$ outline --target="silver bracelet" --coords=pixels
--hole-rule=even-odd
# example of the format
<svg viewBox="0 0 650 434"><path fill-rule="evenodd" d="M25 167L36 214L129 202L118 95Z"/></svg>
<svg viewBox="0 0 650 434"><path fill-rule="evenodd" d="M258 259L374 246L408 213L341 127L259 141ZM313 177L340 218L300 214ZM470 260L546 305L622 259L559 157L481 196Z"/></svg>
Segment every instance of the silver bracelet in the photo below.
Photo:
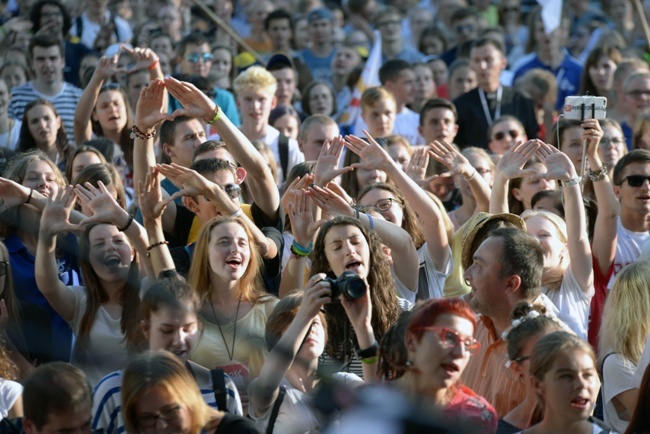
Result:
<svg viewBox="0 0 650 434"><path fill-rule="evenodd" d="M565 182L562 182L562 187L571 187L580 184L582 181L582 177L578 176Z"/></svg>

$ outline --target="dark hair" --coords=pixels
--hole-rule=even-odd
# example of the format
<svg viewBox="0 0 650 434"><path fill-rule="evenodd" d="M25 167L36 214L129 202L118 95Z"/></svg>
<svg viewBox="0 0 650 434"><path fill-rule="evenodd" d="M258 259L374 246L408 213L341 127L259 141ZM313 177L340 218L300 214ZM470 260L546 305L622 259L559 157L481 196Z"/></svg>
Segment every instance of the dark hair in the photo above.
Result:
<svg viewBox="0 0 650 434"><path fill-rule="evenodd" d="M278 119L286 115L290 115L297 119L300 124L300 118L297 112L294 108L290 106L280 105L271 110L268 121L269 125L273 125Z"/></svg>
<svg viewBox="0 0 650 434"><path fill-rule="evenodd" d="M330 93L332 100L332 112L328 115L333 116L337 111L337 98L331 86L324 82L318 80L314 80L305 86L302 92L302 106L303 112L309 115L314 115L311 111L310 105L311 101L311 92L316 86L321 85L326 87Z"/></svg>
<svg viewBox="0 0 650 434"><path fill-rule="evenodd" d="M58 46L60 50L60 55L62 59L65 57L65 44L63 39L57 35L54 35L50 33L44 33L40 34L37 34L33 36L29 44L28 50L30 62L33 58L34 47L48 48L54 46Z"/></svg>
<svg viewBox="0 0 650 434"><path fill-rule="evenodd" d="M454 120L458 120L458 113L455 104L449 100L442 98L433 98L426 101L422 108L420 112L419 123L420 127L424 125L424 120L429 111L438 108L442 108L450 110L454 116Z"/></svg>
<svg viewBox="0 0 650 434"><path fill-rule="evenodd" d="M514 214L519 215L525 211L523 202L514 197L513 190L516 188L520 188L524 177L519 177L511 179L508 189L508 207L510 213ZM524 165L523 170L542 163L535 157L531 157Z"/></svg>
<svg viewBox="0 0 650 434"><path fill-rule="evenodd" d="M432 25L425 28L422 32L419 39L418 44L418 48L420 52L425 52L423 51L424 45L424 40L428 37L432 37L430 36L436 37L442 42L443 46L443 50L447 50L449 42L445 33L438 25Z"/></svg>
<svg viewBox="0 0 650 434"><path fill-rule="evenodd" d="M596 65L602 56L608 56L613 62L617 64L622 60L622 56L618 47L610 45L596 46L589 54L585 62L582 73L580 90L579 94L582 95L608 96L599 94L589 72L591 67Z"/></svg>
<svg viewBox="0 0 650 434"><path fill-rule="evenodd" d="M220 172L225 170L233 174L236 180L236 170L233 166L229 161L217 158L210 158L206 159L201 159L193 162L190 168L191 169L204 176Z"/></svg>
<svg viewBox="0 0 650 434"><path fill-rule="evenodd" d="M397 79L402 71L407 70L412 70L411 64L403 60L399 59L393 59L385 62L380 68L378 73L379 79L382 85L384 85L389 81L393 81Z"/></svg>
<svg viewBox="0 0 650 434"><path fill-rule="evenodd" d="M499 51L501 55L505 55L505 51L503 46L501 42L493 38L487 37L482 37L474 40L471 44L470 52L477 48L479 48L490 45Z"/></svg>
<svg viewBox="0 0 650 434"><path fill-rule="evenodd" d="M574 127L582 128L582 122L579 120L561 118L556 122L554 123L549 136L547 139L548 143L549 144L561 150L561 144L563 140L565 131L571 128L576 128ZM559 138L560 142L558 142L558 129L559 131Z"/></svg>
<svg viewBox="0 0 650 434"><path fill-rule="evenodd" d="M282 8L271 11L266 17L264 23L264 29L268 31L271 21L284 19L288 20L291 31L293 34L293 23L292 16L289 12Z"/></svg>
<svg viewBox="0 0 650 434"><path fill-rule="evenodd" d="M625 434L641 434L650 432L650 365L646 367L639 390L638 398L634 412L625 432Z"/></svg>
<svg viewBox="0 0 650 434"><path fill-rule="evenodd" d="M615 166L613 173L613 185L621 185L623 182L623 174L625 167L631 164L636 163L645 163L650 164L650 151L642 149L635 149L622 156Z"/></svg>
<svg viewBox="0 0 650 434"><path fill-rule="evenodd" d="M527 340L538 334L564 330L563 329L560 322L553 317L547 314L547 310L544 305L540 304L533 305L526 301L520 301L514 307L510 315L510 324L516 320L520 321L517 326L511 325L508 331L507 338L507 348L509 360L514 361L518 358L524 356L522 352ZM534 317L529 315L530 312L536 312L540 315Z"/></svg>
<svg viewBox="0 0 650 434"><path fill-rule="evenodd" d="M176 53L178 57L183 57L186 49L189 44L200 46L206 44L209 46L209 42L207 38L201 32L195 31L182 38L179 42L176 47Z"/></svg>
<svg viewBox="0 0 650 434"><path fill-rule="evenodd" d="M542 190L537 192L532 196L531 201L531 208L535 209L535 204L539 201L547 198L552 200L552 206L560 212L563 219L565 214L562 190L555 190Z"/></svg>
<svg viewBox="0 0 650 434"><path fill-rule="evenodd" d="M544 253L539 241L523 230L516 228L498 228L491 232L490 237L499 237L502 241L502 256L500 261L501 265L500 273L502 278L516 275L520 277L521 281L519 288L524 299L531 300L539 295L544 261L543 257Z"/></svg>
<svg viewBox="0 0 650 434"><path fill-rule="evenodd" d="M411 311L405 311L401 313L396 321L391 325L382 338L379 347L377 367L377 374L380 379L392 380L402 377L406 371L406 364L408 360L408 353L405 344L405 337L407 328L412 317L418 306L417 304Z"/></svg>
<svg viewBox="0 0 650 434"><path fill-rule="evenodd" d="M510 115L503 115L498 118L489 126L487 134L488 141L492 141L492 134L495 126L505 122L515 122L518 126L521 132L525 134L525 129L523 125L519 119L514 116Z"/></svg>
<svg viewBox="0 0 650 434"><path fill-rule="evenodd" d="M183 280L177 276L157 279L146 291L143 296L140 305L141 318L145 323L149 323L151 315L159 310L163 307L178 311L189 312L198 314L201 306L201 302L195 290Z"/></svg>
<svg viewBox="0 0 650 434"><path fill-rule="evenodd" d="M32 24L32 30L36 35L42 26L40 24L43 5L52 5L57 7L60 9L63 19L63 26L62 31L63 35L67 35L70 31L72 23L70 15L62 3L57 0L40 0L35 3L32 6L29 13L29 18Z"/></svg>
<svg viewBox="0 0 650 434"><path fill-rule="evenodd" d="M69 145L64 123L53 104L50 101L40 98L28 102L24 110L21 128L20 131L20 138L17 151L20 153L24 153L38 148L36 142L29 129L28 112L35 107L41 105L49 107L53 112L55 116L61 119L61 124L57 132L56 143L59 153L67 159L72 149Z"/></svg>
<svg viewBox="0 0 650 434"><path fill-rule="evenodd" d="M219 140L207 140L199 145L194 151L192 161L194 161L198 156L211 151L221 149L226 149L230 153L227 148L227 145L223 141Z"/></svg>
<svg viewBox="0 0 650 434"><path fill-rule="evenodd" d="M70 154L66 162L65 175L68 183L73 183L72 175L74 164L74 160L79 154L86 153L93 153L97 155L101 162L106 162L106 158L99 150L92 146L90 146L85 142L73 150Z"/></svg>
<svg viewBox="0 0 650 434"><path fill-rule="evenodd" d="M98 182L100 181L106 186L113 185L117 193L116 200L122 209L126 209L126 195L121 177L120 176L113 164L105 162L104 163L94 164L85 167L77 176L75 180L68 180L71 184L84 186L88 182L98 189Z"/></svg>
<svg viewBox="0 0 650 434"><path fill-rule="evenodd" d="M187 116L179 116L171 120L165 120L160 127L159 136L160 137L159 142L161 145L167 144L170 146L174 146L175 132L177 125L197 119L193 117Z"/></svg>
<svg viewBox="0 0 650 434"><path fill-rule="evenodd" d="M304 292L300 291L285 295L276 305L266 321L265 334L265 340L268 351L272 350L278 342L286 330L293 321L302 303ZM318 316L320 317L325 333L325 339L327 342L327 321L324 313L319 311Z"/></svg>
<svg viewBox="0 0 650 434"><path fill-rule="evenodd" d="M67 363L61 362L52 362L38 367L24 382L23 396L24 418L32 422L39 432L46 425L52 414L68 414L72 412L87 412L90 417L92 412L92 388L83 371Z"/></svg>
<svg viewBox="0 0 650 434"><path fill-rule="evenodd" d="M126 118L126 122L120 134L119 141L119 145L124 153L124 157L128 163L129 167L133 167L133 161L134 141L131 137L131 129L134 124L131 105L130 104L129 99L124 90L120 87L114 88L104 85L100 90L98 96L107 91L116 91L121 95L125 108ZM103 129L99 121L97 121L91 118L92 131L98 136L104 136ZM93 109L94 112L97 107L97 100Z"/></svg>

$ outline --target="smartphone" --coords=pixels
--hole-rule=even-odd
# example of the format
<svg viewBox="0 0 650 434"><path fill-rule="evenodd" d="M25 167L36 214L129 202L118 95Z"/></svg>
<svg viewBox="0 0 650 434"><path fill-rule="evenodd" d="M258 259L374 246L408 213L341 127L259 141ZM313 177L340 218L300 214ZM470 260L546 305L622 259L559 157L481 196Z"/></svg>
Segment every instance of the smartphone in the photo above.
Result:
<svg viewBox="0 0 650 434"><path fill-rule="evenodd" d="M591 96L570 96L565 98L564 107L564 115L565 119L579 120L594 119L606 119L607 97Z"/></svg>

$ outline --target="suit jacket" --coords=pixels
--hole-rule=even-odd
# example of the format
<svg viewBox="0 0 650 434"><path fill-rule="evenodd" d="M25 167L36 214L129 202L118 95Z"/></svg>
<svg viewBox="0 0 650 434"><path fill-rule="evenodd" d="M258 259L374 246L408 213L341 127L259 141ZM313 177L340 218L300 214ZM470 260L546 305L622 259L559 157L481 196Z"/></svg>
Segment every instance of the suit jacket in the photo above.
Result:
<svg viewBox="0 0 650 434"><path fill-rule="evenodd" d="M479 95L478 87L453 100L458 112L457 123L459 127L455 142L462 148L472 146L487 149L489 141L487 133L489 127ZM537 138L539 129L535 114L533 101L525 97L510 87L503 87L501 106L501 115L510 115L516 117L523 125L529 139ZM494 111L490 114L494 117Z"/></svg>

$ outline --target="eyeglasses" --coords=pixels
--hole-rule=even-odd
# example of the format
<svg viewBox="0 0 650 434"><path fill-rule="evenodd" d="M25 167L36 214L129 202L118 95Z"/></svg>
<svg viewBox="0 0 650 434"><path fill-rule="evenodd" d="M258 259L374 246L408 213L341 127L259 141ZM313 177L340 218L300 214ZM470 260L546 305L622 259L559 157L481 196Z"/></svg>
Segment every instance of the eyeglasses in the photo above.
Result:
<svg viewBox="0 0 650 434"><path fill-rule="evenodd" d="M627 91L626 93L634 98L638 98L637 99L644 96L646 97L650 97L650 90L634 90L630 91Z"/></svg>
<svg viewBox="0 0 650 434"><path fill-rule="evenodd" d="M9 262L7 261L0 261L0 276L2 276L6 275L9 269Z"/></svg>
<svg viewBox="0 0 650 434"><path fill-rule="evenodd" d="M644 184L646 180L650 182L650 176L640 175L630 175L626 177L625 177L620 184L621 184L626 181L627 181L629 186L632 187L636 188L640 187Z"/></svg>
<svg viewBox="0 0 650 434"><path fill-rule="evenodd" d="M456 32L459 33L469 33L474 31L475 27L475 25L473 24L466 24L462 25L457 25L455 28Z"/></svg>
<svg viewBox="0 0 650 434"><path fill-rule="evenodd" d="M187 54L185 57L186 60L191 63L198 63L202 59L204 63L211 62L213 59L213 55L210 53L194 53L190 54Z"/></svg>
<svg viewBox="0 0 650 434"><path fill-rule="evenodd" d="M239 198L241 194L241 187L237 184L229 184L224 187L224 190L229 197L233 199Z"/></svg>
<svg viewBox="0 0 650 434"><path fill-rule="evenodd" d="M381 199L376 202L372 207L376 209L377 211L381 212L385 212L389 210L392 206L393 203L397 203L401 205L405 204L401 201L397 199L393 198L384 198L386 199Z"/></svg>
<svg viewBox="0 0 650 434"><path fill-rule="evenodd" d="M619 145L624 143L624 139L622 138L617 137L607 138L603 137L600 141L600 145L603 146L607 146L611 144L615 145Z"/></svg>
<svg viewBox="0 0 650 434"><path fill-rule="evenodd" d="M158 414L152 414L138 415L138 422L141 428L154 428L156 424L159 418L160 419L166 422L170 422L176 420L179 416L181 405L175 405L174 406L161 409Z"/></svg>
<svg viewBox="0 0 650 434"><path fill-rule="evenodd" d="M499 141L504 139L507 133L512 139L516 139L519 135L519 131L515 130L507 130L509 131L504 131L496 132L494 135L494 139Z"/></svg>
<svg viewBox="0 0 650 434"><path fill-rule="evenodd" d="M471 337L461 337L459 333L454 330L443 327L436 327L432 326L430 327L419 327L418 330L423 330L432 331L438 333L441 341L441 345L446 349L450 349L458 347L462 343L465 350L469 355L473 356L477 354L481 347L481 344L475 339Z"/></svg>

